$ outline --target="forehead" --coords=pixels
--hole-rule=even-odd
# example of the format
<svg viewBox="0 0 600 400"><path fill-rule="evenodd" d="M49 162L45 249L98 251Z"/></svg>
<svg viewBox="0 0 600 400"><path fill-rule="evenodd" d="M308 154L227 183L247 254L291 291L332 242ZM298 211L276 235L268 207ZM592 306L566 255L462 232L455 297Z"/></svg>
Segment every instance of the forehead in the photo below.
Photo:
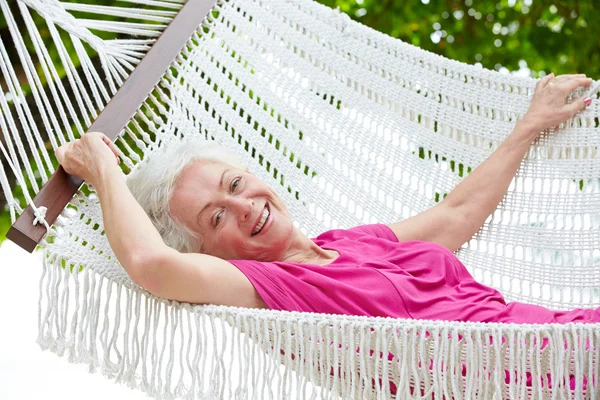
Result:
<svg viewBox="0 0 600 400"><path fill-rule="evenodd" d="M188 181L190 178L195 180L200 179L208 181L217 179L217 185L223 171L234 167L221 161L203 160L197 160L199 161L194 161L189 164L183 169L178 178L178 183Z"/></svg>
<svg viewBox="0 0 600 400"><path fill-rule="evenodd" d="M174 202L194 200L195 201L210 201L212 194L220 190L219 184L221 177L226 170L235 168L228 164L218 161L204 161L195 161L186 166L179 175L176 181L172 199ZM226 173L226 178L229 173Z"/></svg>

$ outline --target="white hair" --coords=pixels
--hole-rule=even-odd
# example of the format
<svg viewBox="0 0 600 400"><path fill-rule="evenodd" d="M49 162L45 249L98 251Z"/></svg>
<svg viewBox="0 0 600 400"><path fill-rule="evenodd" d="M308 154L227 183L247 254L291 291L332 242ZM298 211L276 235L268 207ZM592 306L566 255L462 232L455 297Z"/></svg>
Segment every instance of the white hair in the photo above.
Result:
<svg viewBox="0 0 600 400"><path fill-rule="evenodd" d="M241 169L246 169L245 163L235 155L213 141L204 140L186 141L169 144L152 154L149 159L127 178L127 184L134 197L145 211L167 245L181 252L201 252L202 238L172 215L169 204L174 191L176 180L185 167L193 161L202 160L220 161Z"/></svg>

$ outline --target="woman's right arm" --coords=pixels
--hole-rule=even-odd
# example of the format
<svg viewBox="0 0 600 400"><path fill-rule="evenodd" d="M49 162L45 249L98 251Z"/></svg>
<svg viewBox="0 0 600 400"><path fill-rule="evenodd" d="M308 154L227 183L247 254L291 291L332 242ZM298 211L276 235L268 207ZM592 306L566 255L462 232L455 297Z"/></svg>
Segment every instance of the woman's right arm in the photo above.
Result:
<svg viewBox="0 0 600 400"><path fill-rule="evenodd" d="M60 147L56 153L59 161L68 173L81 177L92 184L96 190L102 208L104 227L110 245L121 264L134 282L159 297L190 303L206 303L246 307L262 307L264 304L246 276L232 264L224 260L204 254L181 253L165 245L160 235L142 208L137 202L129 190L115 159L116 147L105 135L95 132L86 134L80 139Z"/></svg>

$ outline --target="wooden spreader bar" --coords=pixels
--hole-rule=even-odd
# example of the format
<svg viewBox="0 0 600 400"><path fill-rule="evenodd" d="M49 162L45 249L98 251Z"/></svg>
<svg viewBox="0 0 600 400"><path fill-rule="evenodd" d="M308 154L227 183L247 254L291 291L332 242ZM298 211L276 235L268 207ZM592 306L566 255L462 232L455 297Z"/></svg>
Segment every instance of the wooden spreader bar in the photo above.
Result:
<svg viewBox="0 0 600 400"><path fill-rule="evenodd" d="M151 48L87 131L101 131L113 141L129 121L166 71L194 32L200 25L216 3L216 0L188 0ZM67 174L60 165L34 199L35 207L45 206L47 210L45 220L51 226L82 185L83 180ZM7 234L7 238L29 252L33 252L46 233L45 225L32 225L35 218L32 209L29 205L12 226Z"/></svg>

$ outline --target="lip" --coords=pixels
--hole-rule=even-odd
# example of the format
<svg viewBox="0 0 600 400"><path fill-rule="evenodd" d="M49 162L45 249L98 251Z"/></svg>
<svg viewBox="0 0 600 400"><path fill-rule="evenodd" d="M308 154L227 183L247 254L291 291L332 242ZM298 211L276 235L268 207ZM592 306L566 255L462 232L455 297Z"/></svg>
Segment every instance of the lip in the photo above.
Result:
<svg viewBox="0 0 600 400"><path fill-rule="evenodd" d="M269 229L272 224L273 220L273 218L270 207L269 208L268 202L266 205L269 211L269 215L262 229L258 234L253 237L256 237L265 234Z"/></svg>
<svg viewBox="0 0 600 400"><path fill-rule="evenodd" d="M269 210L269 215L260 233L256 235L252 235L252 232L254 232L262 217L262 211L260 213L255 223L252 228L250 233L251 237L257 236L263 233L269 222L272 219L270 213L271 211L269 206L268 203L265 203L265 207ZM264 210L264 206L263 208L262 210Z"/></svg>

